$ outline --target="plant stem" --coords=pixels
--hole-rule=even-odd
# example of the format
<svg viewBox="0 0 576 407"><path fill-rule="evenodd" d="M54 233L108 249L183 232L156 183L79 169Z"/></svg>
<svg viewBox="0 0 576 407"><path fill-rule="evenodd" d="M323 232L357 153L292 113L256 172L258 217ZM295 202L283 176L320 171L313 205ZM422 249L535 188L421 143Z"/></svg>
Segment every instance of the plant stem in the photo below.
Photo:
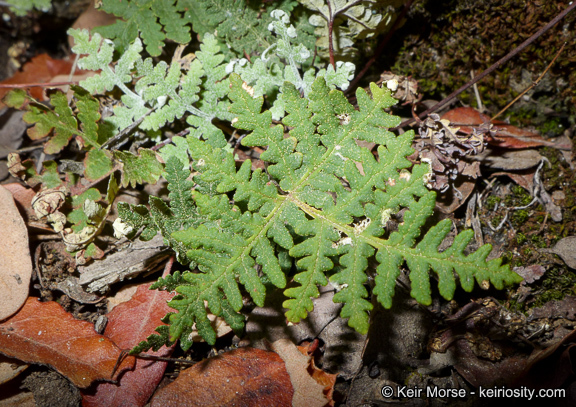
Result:
<svg viewBox="0 0 576 407"><path fill-rule="evenodd" d="M333 24L335 16L333 15L331 5L331 0L328 0L327 3L329 13L328 26L328 33L329 53L330 63L334 69L335 71L336 69L333 42Z"/></svg>

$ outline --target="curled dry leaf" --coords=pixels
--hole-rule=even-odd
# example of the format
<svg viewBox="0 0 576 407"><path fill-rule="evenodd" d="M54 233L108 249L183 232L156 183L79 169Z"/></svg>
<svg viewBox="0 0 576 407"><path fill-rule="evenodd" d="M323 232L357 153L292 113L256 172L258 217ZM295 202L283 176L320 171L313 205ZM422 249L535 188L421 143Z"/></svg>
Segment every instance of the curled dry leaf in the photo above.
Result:
<svg viewBox="0 0 576 407"><path fill-rule="evenodd" d="M171 309L166 305L173 295L165 291L149 290L151 283L139 285L134 295L130 300L117 305L108 315L108 322L104 335L112 340L123 349L131 349L152 334L157 326L163 325L161 320ZM150 360L138 359L134 370L126 372L122 375L118 383L99 383L95 389L83 391L83 407L89 407L104 406L108 407L123 406L144 406L153 393L164 374L167 363ZM157 352L147 352L147 354L164 357L169 357L173 349L164 347Z"/></svg>
<svg viewBox="0 0 576 407"><path fill-rule="evenodd" d="M10 192L4 188L0 186L0 229L4 234L4 238L0 240L0 320L4 320L17 312L27 299L29 291L29 286L32 273L32 263L29 250L27 229Z"/></svg>
<svg viewBox="0 0 576 407"><path fill-rule="evenodd" d="M513 270L515 272L525 279L520 283L521 285L530 284L540 279L544 274L546 270L543 266L539 265L530 265L532 266L520 267L514 267Z"/></svg>
<svg viewBox="0 0 576 407"><path fill-rule="evenodd" d="M96 333L92 324L86 321L77 320L55 302L40 302L38 298L30 297L20 311L10 318L0 324L0 349L3 354L30 363L49 364L79 387L86 387L96 380L110 380L121 351L110 339ZM122 370L134 367L134 357L126 357L115 372L115 379Z"/></svg>
<svg viewBox="0 0 576 407"><path fill-rule="evenodd" d="M156 392L151 402L151 407L221 406L291 406L294 391L290 382L290 377L287 371L283 360L276 353L253 348L240 348L203 361L186 370L182 371L176 380Z"/></svg>

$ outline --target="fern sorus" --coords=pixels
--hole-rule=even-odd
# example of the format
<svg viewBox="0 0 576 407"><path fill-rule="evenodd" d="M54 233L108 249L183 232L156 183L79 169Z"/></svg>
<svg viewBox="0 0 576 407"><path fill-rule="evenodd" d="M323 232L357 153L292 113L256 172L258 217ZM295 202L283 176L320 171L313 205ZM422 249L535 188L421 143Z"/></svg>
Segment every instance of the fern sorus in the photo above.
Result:
<svg viewBox="0 0 576 407"><path fill-rule="evenodd" d="M316 78L306 99L293 84L286 82L281 93L286 111L281 124L273 124L271 111L262 111L263 97L251 97L250 89L237 74L230 76L230 101L234 128L247 133L242 140L244 146L262 148L261 160L267 163L266 169L252 169L250 160L237 167L232 152L214 147L193 135L177 143L190 155L195 187L179 182L174 188L185 188L178 193L194 199L176 199L171 205L195 205L192 226L172 233L171 237L187 248L186 255L199 269L183 273L176 284L158 282L157 288L173 289L180 294L168 304L178 312L170 315L169 340L181 339L184 349L192 345L188 338L193 324L208 342L213 343L216 338L208 320L207 311L223 316L235 328L241 327L242 320L237 313L243 306L240 284L259 307L264 304L266 282L281 288L287 286L287 272L295 269L294 282L284 293L288 298L284 303L288 320L297 323L313 309L312 298L319 296L318 286L331 281L340 289L333 300L344 304L341 313L358 332L367 333L372 304L368 299L367 283L368 259L374 257L379 264L375 271L373 293L384 307L391 307L396 279L404 262L410 270L413 297L422 304L431 304L430 269L437 275L440 294L447 299L453 298L457 280L466 291L473 290L474 280L483 285L489 282L497 288L521 279L499 260L486 260L491 248L488 244L466 256L464 251L472 236L470 230L458 234L450 247L440 252L438 248L451 229L451 222L445 219L428 230L423 228L434 209L435 193L426 187L430 172L429 165L413 165L406 157L412 153L413 131L397 136L387 130L399 124L399 118L383 111L395 103L388 89L371 84L371 98L362 88L357 91L358 110L350 104L341 91L329 89L323 77ZM168 155L167 180L182 169L181 154ZM398 218L403 209L403 219L396 231L387 232L385 226L392 217ZM357 142L377 143L377 156ZM169 216L176 216L179 209L175 208ZM131 209L125 205L122 217Z"/></svg>

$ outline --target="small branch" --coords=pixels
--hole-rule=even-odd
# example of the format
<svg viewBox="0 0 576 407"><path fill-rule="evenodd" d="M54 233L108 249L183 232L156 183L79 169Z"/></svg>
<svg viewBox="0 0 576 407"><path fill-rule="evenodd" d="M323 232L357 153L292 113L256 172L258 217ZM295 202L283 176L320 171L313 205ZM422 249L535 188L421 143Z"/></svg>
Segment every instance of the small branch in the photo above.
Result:
<svg viewBox="0 0 576 407"><path fill-rule="evenodd" d="M576 7L576 1L575 1L537 32L509 53L466 84L432 107L428 109L419 115L421 119L438 110L453 100L461 93L475 84L504 64L523 50L556 24ZM413 123L416 119L408 119L395 128L401 128Z"/></svg>
<svg viewBox="0 0 576 407"><path fill-rule="evenodd" d="M553 59L541 75L527 88L515 98L499 112L491 118L491 121L495 120L499 116L503 113L519 99L529 91L539 84L539 83L551 67L555 62L565 47L567 43L565 42L557 53Z"/></svg>
<svg viewBox="0 0 576 407"><path fill-rule="evenodd" d="M151 150L156 151L168 144L171 143L173 137L180 136L178 137L183 137L190 133L190 128L187 129L182 131L175 135L171 135L167 136L168 138L155 146L151 147Z"/></svg>
<svg viewBox="0 0 576 407"><path fill-rule="evenodd" d="M156 110L153 108L148 110L144 115L124 129L116 135L112 137L99 147L100 151L112 143L119 140L138 126L143 122L145 118L149 116L150 114Z"/></svg>
<svg viewBox="0 0 576 407"><path fill-rule="evenodd" d="M143 353L140 353L134 356L137 358L158 361L170 362L174 362L176 363L193 365L199 363L196 361L182 359L163 357L152 355L147 354Z"/></svg>
<svg viewBox="0 0 576 407"><path fill-rule="evenodd" d="M80 82L78 81L69 81L65 82L61 82L39 83L17 84L0 84L0 88L18 88L39 87L55 87L69 85L73 84L77 84Z"/></svg>

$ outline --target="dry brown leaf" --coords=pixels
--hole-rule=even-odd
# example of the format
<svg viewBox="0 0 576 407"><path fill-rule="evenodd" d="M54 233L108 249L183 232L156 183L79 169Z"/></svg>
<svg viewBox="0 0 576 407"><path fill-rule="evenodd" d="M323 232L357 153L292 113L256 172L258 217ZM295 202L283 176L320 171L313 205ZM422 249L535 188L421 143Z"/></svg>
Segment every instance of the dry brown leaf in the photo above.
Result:
<svg viewBox="0 0 576 407"><path fill-rule="evenodd" d="M266 407L272 406L279 407L292 405L292 399L294 391L290 383L290 376L286 370L285 363L276 353L253 348L240 348L203 361L186 370L182 371L176 380L156 392L151 402L151 407L221 406Z"/></svg>
<svg viewBox="0 0 576 407"><path fill-rule="evenodd" d="M476 184L475 180L461 177L454 183L454 187L443 193L438 195L436 202L436 207L443 213L448 214L452 213L465 203L474 190Z"/></svg>
<svg viewBox="0 0 576 407"><path fill-rule="evenodd" d="M510 178L518 185L525 189L531 193L534 188L534 177L535 169L527 171L511 172L497 172L490 175L490 178L501 176L506 176Z"/></svg>
<svg viewBox="0 0 576 407"><path fill-rule="evenodd" d="M530 265L532 266L520 267L513 267L513 271L522 277L525 280L520 283L521 285L530 284L538 280L545 274L546 270L543 266L539 265Z"/></svg>
<svg viewBox="0 0 576 407"><path fill-rule="evenodd" d="M42 303L38 298L30 297L18 313L0 324L0 349L3 354L30 363L49 364L79 387L86 387L96 380L110 380L121 351L110 339L96 333L92 324L86 321L77 320L54 301ZM126 357L116 371L115 378L123 370L134 367L134 357Z"/></svg>
<svg viewBox="0 0 576 407"><path fill-rule="evenodd" d="M488 149L479 156L474 158L480 160L482 163L490 168L508 170L524 170L538 166L543 158L537 151L533 149L504 151L506 152L499 154L492 149Z"/></svg>
<svg viewBox="0 0 576 407"><path fill-rule="evenodd" d="M16 359L8 358L0 354L0 385L5 383L11 380L18 375L28 367L28 365L23 363Z"/></svg>
<svg viewBox="0 0 576 407"><path fill-rule="evenodd" d="M0 240L0 321L5 319L17 312L27 299L29 291L29 286L32 273L32 263L29 250L27 229L10 192L4 188L0 186L0 229L4 233L4 238Z"/></svg>
<svg viewBox="0 0 576 407"><path fill-rule="evenodd" d="M558 241L555 246L551 249L540 249L540 251L555 254L561 257L568 266L573 269L576 269L576 236L569 236Z"/></svg>
<svg viewBox="0 0 576 407"><path fill-rule="evenodd" d="M298 349L294 343L287 339L282 339L272 343L272 349L284 360L294 391L292 405L296 407L322 407L327 405L329 401L324 394L324 385L317 382L308 371L310 364L311 356L305 355Z"/></svg>
<svg viewBox="0 0 576 407"><path fill-rule="evenodd" d="M298 346L299 351L304 355L309 357L310 361L309 362L308 371L311 375L313 379L324 387L323 392L326 398L329 400L328 405L333 407L334 401L332 398L334 392L334 388L338 375L328 373L323 370L318 368L315 363L314 354L318 349L319 344L319 340L315 339L313 342L309 343L305 346L302 345Z"/></svg>
<svg viewBox="0 0 576 407"><path fill-rule="evenodd" d="M127 285L119 289L117 293L113 296L108 297L107 310L109 314L115 307L132 299L138 288L137 284L132 285Z"/></svg>
<svg viewBox="0 0 576 407"><path fill-rule="evenodd" d="M16 406L21 407L37 407L37 404L35 402L34 397L32 392L20 392L11 397L5 398L0 399L0 407L12 407Z"/></svg>

